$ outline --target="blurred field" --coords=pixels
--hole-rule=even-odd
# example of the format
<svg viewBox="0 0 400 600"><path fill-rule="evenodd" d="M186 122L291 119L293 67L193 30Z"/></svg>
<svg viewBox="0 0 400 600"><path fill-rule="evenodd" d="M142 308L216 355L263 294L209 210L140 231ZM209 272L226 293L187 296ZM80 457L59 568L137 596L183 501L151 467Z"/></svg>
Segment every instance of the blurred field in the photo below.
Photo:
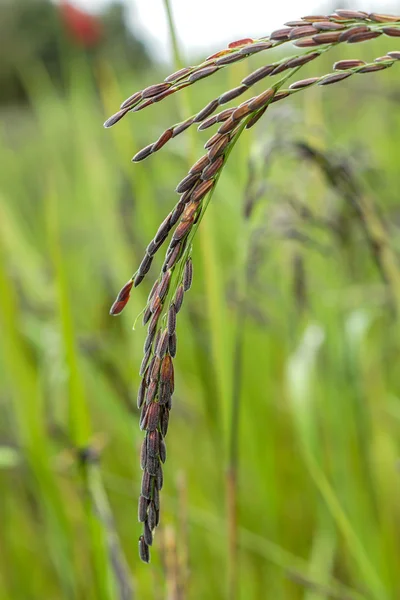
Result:
<svg viewBox="0 0 400 600"><path fill-rule="evenodd" d="M98 62L94 76L82 59L70 56L65 94L55 89L41 64L31 64L22 75L34 110L14 109L2 114L0 148L0 412L0 598L18 600L120 598L106 546L106 535L118 535L131 574L136 598L229 599L228 576L240 599L307 600L400 598L400 493L397 463L400 438L399 248L400 126L399 66L323 89L311 89L269 109L259 125L240 139L223 174L194 248L194 285L179 316L176 389L169 433L160 529L156 535L151 566L141 564L137 556L137 498L141 475L137 455L142 438L134 405L145 332L139 321L134 332L131 327L144 305L153 277L136 291L121 318L110 318L107 312L118 290L136 269L143 251L176 198L173 189L187 172L189 157L198 158L208 133L181 136L148 161L133 166L129 159L180 117L177 97L128 118L107 132L101 124L131 92L162 79L167 72L149 72L140 81L132 77L128 65L120 65L117 77L110 62ZM375 239L366 239L360 219L338 189L329 184L317 164L302 157L295 145L305 143L348 167L372 210ZM240 396L238 461L237 564L228 543L227 479L232 398ZM189 101L196 109L237 82L263 58L229 68L192 88ZM327 72L337 58L373 58L395 48L395 40L381 40L351 48L336 49L302 72L304 77ZM102 508L106 490L116 531L96 518L72 448L100 447L101 463L86 472L90 492ZM395 260L386 282L373 257L377 238ZM250 221L243 218L244 205L249 199L249 157L257 199Z"/></svg>

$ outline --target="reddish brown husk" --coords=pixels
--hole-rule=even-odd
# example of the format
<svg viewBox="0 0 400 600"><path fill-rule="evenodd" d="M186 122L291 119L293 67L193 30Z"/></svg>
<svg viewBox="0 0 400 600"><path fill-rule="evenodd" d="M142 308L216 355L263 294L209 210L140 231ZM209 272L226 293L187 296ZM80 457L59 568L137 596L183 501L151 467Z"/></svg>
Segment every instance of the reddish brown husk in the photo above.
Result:
<svg viewBox="0 0 400 600"><path fill-rule="evenodd" d="M322 15L313 15L311 16L306 16L302 17L302 20L308 22L312 22L310 23L321 21L326 21L327 17Z"/></svg>
<svg viewBox="0 0 400 600"><path fill-rule="evenodd" d="M198 202L210 191L214 184L214 180L207 180L197 185L193 193L192 198L192 202Z"/></svg>
<svg viewBox="0 0 400 600"><path fill-rule="evenodd" d="M289 96L290 94L290 92L286 90L281 90L283 91L278 91L271 100L270 102L271 104L283 99Z"/></svg>
<svg viewBox="0 0 400 600"><path fill-rule="evenodd" d="M385 69L389 66L388 65L382 64L374 64L372 65L368 65L362 68L357 71L359 73L368 73L377 71Z"/></svg>
<svg viewBox="0 0 400 600"><path fill-rule="evenodd" d="M175 137L187 129L193 124L194 120L193 118L190 118L174 127L172 137Z"/></svg>
<svg viewBox="0 0 400 600"><path fill-rule="evenodd" d="M265 77L271 74L275 67L274 65L265 65L267 66L261 67L246 77L242 80L242 84L248 87L253 85Z"/></svg>
<svg viewBox="0 0 400 600"><path fill-rule="evenodd" d="M249 129L254 126L263 115L267 109L268 107L268 105L262 109L254 114L253 117L250 118L246 125L246 129Z"/></svg>
<svg viewBox="0 0 400 600"><path fill-rule="evenodd" d="M253 43L255 41L251 38L244 38L230 43L228 44L228 48L233 49L233 48L237 48L245 45Z"/></svg>
<svg viewBox="0 0 400 600"><path fill-rule="evenodd" d="M105 121L104 126L105 128L109 128L115 124L125 116L130 109L131 108L124 108L119 111L113 115Z"/></svg>
<svg viewBox="0 0 400 600"><path fill-rule="evenodd" d="M165 82L169 83L174 82L182 78L191 72L192 68L190 67L186 67L177 71L165 78Z"/></svg>
<svg viewBox="0 0 400 600"><path fill-rule="evenodd" d="M205 62L212 61L222 56L229 54L229 49L224 49L222 50L217 52L213 54L206 57Z"/></svg>
<svg viewBox="0 0 400 600"><path fill-rule="evenodd" d="M292 30L289 28L282 28L272 32L270 35L270 39L276 41L284 41L288 39L290 34Z"/></svg>
<svg viewBox="0 0 400 600"><path fill-rule="evenodd" d="M304 20L295 20L293 21L289 21L285 23L284 24L285 27L299 27L305 25L305 24Z"/></svg>
<svg viewBox="0 0 400 600"><path fill-rule="evenodd" d="M247 101L246 103L244 103L235 110L232 114L232 120L234 121L238 121L251 112ZM223 133L223 132L220 128L218 132Z"/></svg>
<svg viewBox="0 0 400 600"><path fill-rule="evenodd" d="M177 290L175 296L174 303L177 314L180 310L182 305L184 294L184 292L183 285L180 285Z"/></svg>
<svg viewBox="0 0 400 600"><path fill-rule="evenodd" d="M121 105L120 108L123 109L128 107L131 108L138 102L139 102L142 97L142 92L138 91L125 100Z"/></svg>
<svg viewBox="0 0 400 600"><path fill-rule="evenodd" d="M169 382L170 382L173 376L173 366L171 357L167 354L164 358L161 365L160 376L160 381L164 383Z"/></svg>
<svg viewBox="0 0 400 600"><path fill-rule="evenodd" d="M376 57L374 62L378 62L393 61L393 59L392 57L388 55L385 55L383 56L377 58Z"/></svg>
<svg viewBox="0 0 400 600"><path fill-rule="evenodd" d="M125 307L130 297L130 293L132 289L133 285L133 280L131 279L126 283L120 291L117 297L110 310L110 315L115 316L120 314Z"/></svg>
<svg viewBox="0 0 400 600"><path fill-rule="evenodd" d="M205 67L194 72L189 76L189 80L190 82L194 82L200 79L207 77L211 75L218 70L218 66L213 66Z"/></svg>
<svg viewBox="0 0 400 600"><path fill-rule="evenodd" d="M257 110L269 102L274 95L275 94L275 90L274 88L270 88L249 102L249 107L251 111L253 111Z"/></svg>
<svg viewBox="0 0 400 600"><path fill-rule="evenodd" d="M180 222L175 231L173 237L174 240L181 240L188 233L192 226L193 222L193 217L192 219L183 221Z"/></svg>
<svg viewBox="0 0 400 600"><path fill-rule="evenodd" d="M163 83L152 85L145 89L142 93L142 98L149 98L155 96L168 90L171 86L171 84L167 82Z"/></svg>
<svg viewBox="0 0 400 600"><path fill-rule="evenodd" d="M223 134L231 132L237 125L237 121L234 120L232 116L223 123L218 129L218 133Z"/></svg>
<svg viewBox="0 0 400 600"><path fill-rule="evenodd" d="M165 131L164 132L154 144L152 150L154 152L158 151L160 149L172 138L173 134L173 130L170 128Z"/></svg>
<svg viewBox="0 0 400 600"><path fill-rule="evenodd" d="M221 168L223 164L224 160L224 156L220 156L215 160L208 165L203 171L201 175L201 179L205 181L212 179Z"/></svg>
<svg viewBox="0 0 400 600"><path fill-rule="evenodd" d="M199 206L198 203L192 201L188 203L185 207L185 209L182 215L182 221L189 221L193 222L194 217L196 212L197 211ZM203 179L203 175L202 173L202 177Z"/></svg>
<svg viewBox="0 0 400 600"><path fill-rule="evenodd" d="M344 60L338 61L333 65L334 70L343 70L350 69L361 66L365 64L365 62L361 60L353 59L355 60Z"/></svg>
<svg viewBox="0 0 400 600"><path fill-rule="evenodd" d="M191 258L189 257L186 262L185 264L183 276L183 287L185 292L189 290L191 286L192 282L193 274L193 266Z"/></svg>
<svg viewBox="0 0 400 600"><path fill-rule="evenodd" d="M179 182L176 188L176 192L180 194L183 193L193 187L193 186L196 182L198 180L198 176L197 174L189 173L184 179Z"/></svg>
<svg viewBox="0 0 400 600"><path fill-rule="evenodd" d="M339 9L335 10L335 15L332 16L338 15L338 16L343 18L344 19L355 19L362 20L367 18L368 14L364 12L351 10L343 9Z"/></svg>
<svg viewBox="0 0 400 600"><path fill-rule="evenodd" d="M312 52L314 53L305 54L301 56L294 58L290 60L286 63L288 68L293 68L299 66L301 66L313 60L319 56L320 56L319 52Z"/></svg>
<svg viewBox="0 0 400 600"><path fill-rule="evenodd" d="M318 32L317 31L312 25L308 25L304 24L304 26L291 29L289 37L290 40L294 40L309 36L314 34Z"/></svg>
<svg viewBox="0 0 400 600"><path fill-rule="evenodd" d="M229 134L224 134L213 144L210 147L208 154L210 161L212 161L218 156L223 153L227 145L229 144L231 137Z"/></svg>
<svg viewBox="0 0 400 600"><path fill-rule="evenodd" d="M295 46L302 48L314 47L319 45L319 43L313 39L311 38L306 38L304 39L296 40L294 43Z"/></svg>
<svg viewBox="0 0 400 600"><path fill-rule="evenodd" d="M168 289L171 277L171 271L167 271L163 276L160 283L158 288L157 293L161 300L162 299L163 299Z"/></svg>
<svg viewBox="0 0 400 600"><path fill-rule="evenodd" d="M310 78L298 81L293 83L289 86L289 89L298 89L306 87L315 83L320 79L317 77L313 77L315 78Z"/></svg>
<svg viewBox="0 0 400 600"><path fill-rule="evenodd" d="M142 534L139 539L139 553L140 559L144 562L149 563L150 561L149 547L148 546L144 540L144 538Z"/></svg>
<svg viewBox="0 0 400 600"><path fill-rule="evenodd" d="M228 65L243 59L243 55L239 52L233 52L235 53L228 54L219 58L216 59L215 64L219 66L221 66Z"/></svg>
<svg viewBox="0 0 400 600"><path fill-rule="evenodd" d="M194 120L195 123L201 122L211 115L216 109L219 105L218 100L214 99L207 104L196 116Z"/></svg>
<svg viewBox="0 0 400 600"><path fill-rule="evenodd" d="M324 21L322 22L317 22L313 23L313 27L321 31L331 31L340 30L346 27L342 24L328 21Z"/></svg>
<svg viewBox="0 0 400 600"><path fill-rule="evenodd" d="M153 148L154 144L150 144L144 148L137 153L132 159L132 162L138 162L145 159L146 158L153 152Z"/></svg>
<svg viewBox="0 0 400 600"><path fill-rule="evenodd" d="M393 37L400 37L400 27L394 28L396 27L385 27L381 30L387 35Z"/></svg>
<svg viewBox="0 0 400 600"><path fill-rule="evenodd" d="M234 88L223 94L219 97L219 104L223 104L228 102L234 99L243 93L247 90L247 86L245 85L241 85L235 88Z"/></svg>
<svg viewBox="0 0 400 600"><path fill-rule="evenodd" d="M270 42L265 41L247 45L244 47L240 49L239 53L246 56L249 55L268 49L272 47L272 43Z"/></svg>
<svg viewBox="0 0 400 600"><path fill-rule="evenodd" d="M222 137L220 133L218 132L208 139L204 145L204 148L207 149L209 148L215 143Z"/></svg>
<svg viewBox="0 0 400 600"><path fill-rule="evenodd" d="M208 165L210 161L209 160L208 155L204 155L190 168L190 173L197 174L202 172L204 168Z"/></svg>
<svg viewBox="0 0 400 600"><path fill-rule="evenodd" d="M232 115L235 110L235 107L231 108L229 108L225 109L216 115L217 121L218 123L226 121Z"/></svg>
<svg viewBox="0 0 400 600"><path fill-rule="evenodd" d="M377 22L396 22L400 23L400 19L398 16L390 15L379 14L375 13L371 13L369 16L370 19Z"/></svg>
<svg viewBox="0 0 400 600"><path fill-rule="evenodd" d="M353 74L351 71L347 71L349 72L344 72L340 73L332 74L325 77L320 81L319 80L318 85L323 85L321 86L332 84L339 81L343 80L349 77Z"/></svg>
<svg viewBox="0 0 400 600"><path fill-rule="evenodd" d="M348 38L347 43L357 43L374 39L382 35L382 32L376 31L366 31L368 32L361 33L357 33Z"/></svg>
<svg viewBox="0 0 400 600"><path fill-rule="evenodd" d="M339 37L339 42L343 42L346 41L353 35L360 33L368 32L369 28L366 26L357 26L342 32Z"/></svg>
<svg viewBox="0 0 400 600"><path fill-rule="evenodd" d="M320 33L313 36L312 39L319 44L324 43L322 44L329 43L336 43L339 39L341 32L323 32L325 33Z"/></svg>

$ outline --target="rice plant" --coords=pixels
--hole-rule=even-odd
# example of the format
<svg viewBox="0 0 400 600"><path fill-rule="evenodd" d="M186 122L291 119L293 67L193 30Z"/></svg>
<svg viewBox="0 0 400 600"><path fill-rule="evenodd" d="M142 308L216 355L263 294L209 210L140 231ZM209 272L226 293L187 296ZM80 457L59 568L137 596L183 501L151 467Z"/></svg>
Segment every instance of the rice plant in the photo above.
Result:
<svg viewBox="0 0 400 600"><path fill-rule="evenodd" d="M340 9L327 16L308 16L286 23L285 27L258 39L245 38L231 43L227 48L208 57L199 65L181 68L163 81L135 93L122 103L120 110L106 121L105 128L114 125L129 113L136 113L224 69L253 55L290 43L296 48L295 53L259 68L246 77L235 87L213 99L197 113L167 128L158 139L135 154L132 162L142 161L162 149L170 141L194 125L201 131L217 125L217 130L204 145L206 153L196 161L176 187L180 199L164 219L147 247L142 261L130 280L123 286L110 310L111 316L120 314L128 302L132 290L140 285L145 278L157 253L170 237L160 274L153 286L143 312L143 325L149 325L140 372L141 382L136 406L141 410L140 429L147 431L142 446L140 462L143 473L138 517L144 528L139 540L139 555L144 562L149 562L154 530L160 522L160 494L163 484L163 465L166 459L165 437L167 433L174 388L174 360L177 349L176 323L185 293L190 289L193 273L191 254L196 234L230 154L243 133L255 125L273 104L288 101L291 96L315 86L325 86L341 82L353 76L367 74L390 68L400 60L400 51L394 50L369 62L358 59L338 60L333 66L332 71L323 75L289 82L303 67L340 44L356 44L385 36L396 38L400 36L400 17L366 12ZM244 94L256 84L276 75L281 75L266 90L234 107L219 109ZM296 49L307 49L299 54Z"/></svg>

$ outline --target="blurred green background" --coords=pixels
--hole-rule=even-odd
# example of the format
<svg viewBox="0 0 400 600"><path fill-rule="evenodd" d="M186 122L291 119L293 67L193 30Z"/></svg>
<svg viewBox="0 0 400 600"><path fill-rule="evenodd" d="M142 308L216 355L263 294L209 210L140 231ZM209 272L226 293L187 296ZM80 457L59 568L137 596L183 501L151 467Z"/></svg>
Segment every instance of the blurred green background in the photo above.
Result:
<svg viewBox="0 0 400 600"><path fill-rule="evenodd" d="M257 126L243 135L229 159L194 245L194 285L179 316L175 395L168 436L161 519L149 565L141 564L137 555L137 500L141 475L137 454L142 440L135 403L145 331L139 323L131 330L162 262L159 256L145 283L135 291L122 317L112 319L107 312L117 292L139 265L143 251L177 198L174 188L200 154L208 133L185 133L148 161L133 165L129 158L184 115L177 95L138 114L130 114L110 131L101 124L130 93L163 79L175 67L156 64L139 33L126 27L123 8L116 3L94 17L65 4L16 0L0 3L0 33L3 45L0 82L0 598L17 600L96 599L306 599L400 599L400 498L398 460L400 436L400 261L400 152L399 67L356 77L332 87L310 89L271 107ZM193 87L183 102L197 110L218 94L234 86L252 69L271 61L271 54L234 65ZM372 59L398 47L395 39L381 39L354 47L337 48L303 70L299 78L329 72L338 58ZM82 454L101 455L99 464L82 465Z"/></svg>

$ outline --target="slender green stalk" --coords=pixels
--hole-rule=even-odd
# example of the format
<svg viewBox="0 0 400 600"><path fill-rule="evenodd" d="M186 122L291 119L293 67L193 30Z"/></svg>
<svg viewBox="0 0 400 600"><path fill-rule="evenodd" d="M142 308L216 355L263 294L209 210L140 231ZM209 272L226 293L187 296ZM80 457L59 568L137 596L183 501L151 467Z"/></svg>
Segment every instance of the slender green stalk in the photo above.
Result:
<svg viewBox="0 0 400 600"><path fill-rule="evenodd" d="M115 527L113 515L111 510L103 483L100 469L97 463L97 456L91 464L91 468L87 470L87 479L88 489L93 509L96 515L102 524L107 543L108 557L113 570L115 581L115 585L118 591L118 600L132 600L134 596L132 583L128 565L122 550L118 536Z"/></svg>
<svg viewBox="0 0 400 600"><path fill-rule="evenodd" d="M232 396L231 411L229 431L229 454L227 476L227 511L229 538L229 565L228 586L229 598L235 599L238 595L239 570L240 566L238 559L238 500L237 496L238 490L239 466L239 430L241 399L243 344L246 319L246 301L239 295L237 308L236 331L232 369ZM242 290L238 290L240 295Z"/></svg>
<svg viewBox="0 0 400 600"><path fill-rule="evenodd" d="M173 52L173 56L174 62L176 69L181 69L184 65L181 55L178 38L172 11L172 8L170 4L170 0L163 0L164 6L166 12L168 24L168 28Z"/></svg>
<svg viewBox="0 0 400 600"><path fill-rule="evenodd" d="M338 527L346 541L354 557L357 561L365 582L368 582L369 591L373 593L374 600L384 600L389 598L382 582L369 558L367 551L362 545L348 518L342 508L334 491L328 481L325 475L320 468L315 458L306 447L304 453L307 465L318 489Z"/></svg>
<svg viewBox="0 0 400 600"><path fill-rule="evenodd" d="M22 455L28 467L26 480L31 474L34 485L34 492L38 499L38 504L44 525L44 535L48 551L52 556L61 587L67 598L74 598L76 592L73 574L76 566L70 545L64 541L70 536L70 529L61 494L54 480L51 462L51 451L46 432L44 413L45 408L43 395L37 374L29 358L28 350L21 335L20 315L18 313L19 301L7 268L6 255L0 242L0 303L1 349L8 380L13 391L10 395L13 424L16 440L20 446Z"/></svg>
<svg viewBox="0 0 400 600"><path fill-rule="evenodd" d="M73 446L79 455L86 456L90 446L91 430L89 410L85 396L84 388L79 366L72 318L68 296L68 287L64 270L57 212L57 198L54 188L50 185L47 201L48 229L50 251L53 261L58 297L62 334L69 377L69 431ZM80 459L77 464L85 494L84 503L87 527L90 536L97 597L103 600L109 600L114 597L113 590L113 585L106 546L106 533L101 522L93 509L97 502L100 475L97 464L89 460ZM92 483L97 482L96 488Z"/></svg>

